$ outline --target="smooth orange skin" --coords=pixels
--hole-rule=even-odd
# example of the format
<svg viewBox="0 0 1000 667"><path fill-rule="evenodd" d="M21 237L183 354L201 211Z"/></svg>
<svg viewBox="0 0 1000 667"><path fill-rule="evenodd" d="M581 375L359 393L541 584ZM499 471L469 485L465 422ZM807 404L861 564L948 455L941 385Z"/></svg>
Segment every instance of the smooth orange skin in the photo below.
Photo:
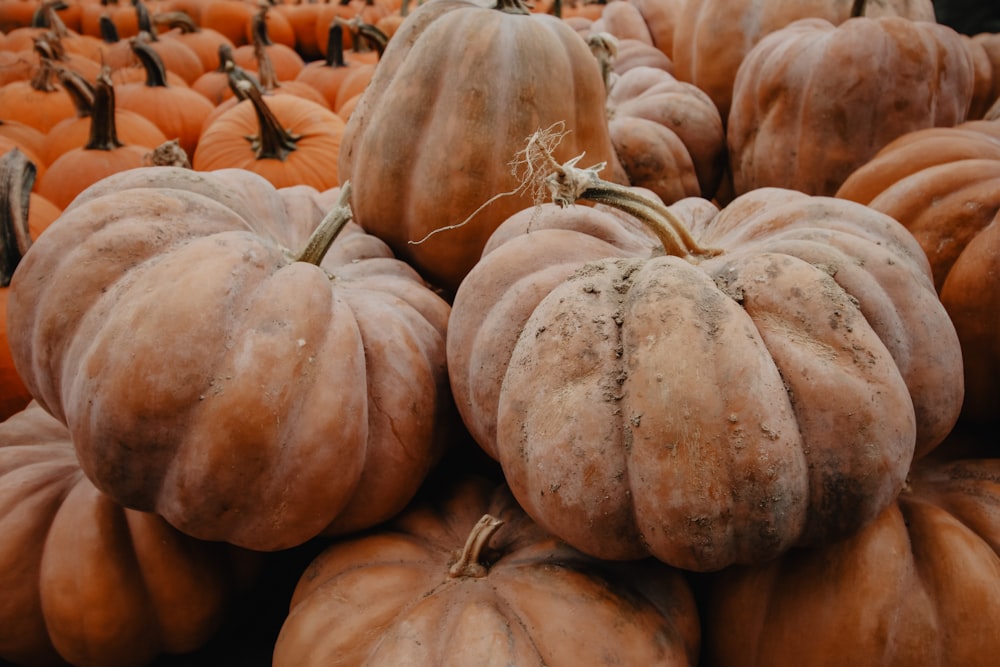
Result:
<svg viewBox="0 0 1000 667"><path fill-rule="evenodd" d="M473 665L484 667L575 667L579 666L686 667L696 664L700 631L693 595L679 572L651 561L618 566L591 559L548 535L528 518L503 487L460 476L432 499L413 506L392 523L367 536L331 545L314 560L299 580L274 651L274 667L318 667L331 664L379 666L450 667ZM505 522L487 543L482 576L449 576L449 571L474 524L486 513Z"/></svg>
<svg viewBox="0 0 1000 667"><path fill-rule="evenodd" d="M132 667L149 663L163 652L181 653L195 650L210 639L223 622L237 593L257 576L260 556L222 544L199 541L182 534L156 515L126 509L95 488L82 473L67 429L35 401L0 424L0 525L6 538L0 543L0 583L5 595L0 607L0 657L21 664L73 664L82 667Z"/></svg>
<svg viewBox="0 0 1000 667"><path fill-rule="evenodd" d="M1000 500L1000 461L993 459L919 465L912 473L907 489L872 524L846 540L820 549L794 551L769 564L725 571L711 582L705 610L705 667L831 667L878 664L882 667L993 667L1000 645L994 622L1000 612L1000 526L996 520Z"/></svg>
<svg viewBox="0 0 1000 667"><path fill-rule="evenodd" d="M515 496L537 522L585 552L611 559L651 555L684 569L704 571L771 558L795 544L815 544L841 538L877 516L898 494L912 458L933 450L956 422L963 397L961 355L955 330L933 288L925 256L897 221L860 205L779 189L762 189L741 197L720 212L705 200L683 200L674 206L701 246L723 250L719 256L694 260L658 255L658 245L634 219L595 207L556 208L550 204L515 215L500 227L454 299L448 342L449 372L457 405L473 437L501 464Z"/></svg>
<svg viewBox="0 0 1000 667"><path fill-rule="evenodd" d="M966 397L962 417L984 423L996 423L1000 414L1000 323L996 315L1000 301L1000 170L1000 121L975 120L949 128L930 128L909 133L888 145L871 160L850 175L836 196L863 203L900 221L917 239L929 260L936 288L956 327L962 345L965 368Z"/></svg>

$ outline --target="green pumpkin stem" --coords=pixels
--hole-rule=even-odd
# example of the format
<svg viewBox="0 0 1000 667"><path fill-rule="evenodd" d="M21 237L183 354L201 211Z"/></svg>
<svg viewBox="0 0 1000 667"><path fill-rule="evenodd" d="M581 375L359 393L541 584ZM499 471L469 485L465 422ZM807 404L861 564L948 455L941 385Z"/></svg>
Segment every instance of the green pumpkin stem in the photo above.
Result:
<svg viewBox="0 0 1000 667"><path fill-rule="evenodd" d="M28 217L31 191L34 185L37 173L36 166L18 148L13 148L0 158L0 226L0 287L8 287L15 270L31 244Z"/></svg>
<svg viewBox="0 0 1000 667"><path fill-rule="evenodd" d="M352 210L349 203L352 189L350 181L346 181L341 187L338 198L334 206L324 217L312 234L307 242L305 247L295 259L295 261L307 262L318 266L340 233L353 216Z"/></svg>
<svg viewBox="0 0 1000 667"><path fill-rule="evenodd" d="M482 555L492 537L503 524L502 520L487 514L478 521L470 532L466 542L456 561L449 569L448 576L453 578L464 577L480 578L486 576L488 569L482 561Z"/></svg>

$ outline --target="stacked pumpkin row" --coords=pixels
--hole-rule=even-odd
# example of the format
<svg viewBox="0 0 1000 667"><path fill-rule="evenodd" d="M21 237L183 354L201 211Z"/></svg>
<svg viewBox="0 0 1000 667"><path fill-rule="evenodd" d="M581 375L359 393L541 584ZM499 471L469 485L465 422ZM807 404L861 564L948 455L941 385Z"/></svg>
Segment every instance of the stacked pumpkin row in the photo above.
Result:
<svg viewBox="0 0 1000 667"><path fill-rule="evenodd" d="M369 85L343 126L332 187L277 182L248 170L156 166L118 172L82 189L42 235L27 229L31 170L16 152L8 161L22 196L8 199L5 246L19 262L11 282L8 333L15 363L33 402L0 425L8 522L27 536L3 555L18 602L6 608L0 656L20 664L145 665L159 652L186 653L207 642L271 555L315 546L274 644L273 665L346 664L989 665L998 603L997 468L993 443L982 439L996 420L996 188L980 178L996 163L996 121L966 122L977 81L968 42L941 26L913 23L930 4L904 19L849 18L847 3L825 2L837 22L805 21L761 41L734 76L732 112L694 83L676 79L681 26L712 3L616 1L575 25L506 0L491 8L454 0L434 0L415 10L388 42ZM906 55L941 75L900 85L890 122L842 91L796 98L791 78L759 93L769 48L788 54L800 32L817 29L833 43L856 25L867 42L934 44ZM801 100L844 104L812 113L837 124L804 124L794 147L766 146L762 130ZM736 101L753 93L770 102L740 121ZM740 122L763 129L742 149L732 128ZM649 35L614 27L639 16ZM932 205L912 206L933 184ZM59 468L59 485L35 473ZM824 143L828 156L798 149Z"/></svg>

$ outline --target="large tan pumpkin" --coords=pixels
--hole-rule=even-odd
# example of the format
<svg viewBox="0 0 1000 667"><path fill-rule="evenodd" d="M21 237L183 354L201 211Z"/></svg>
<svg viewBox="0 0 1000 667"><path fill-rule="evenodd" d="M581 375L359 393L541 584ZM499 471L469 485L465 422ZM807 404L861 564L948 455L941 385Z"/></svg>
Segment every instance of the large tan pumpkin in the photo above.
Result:
<svg viewBox="0 0 1000 667"><path fill-rule="evenodd" d="M735 78L726 134L735 194L766 186L791 188L815 195L833 195L850 173L872 158L879 149L906 132L929 127L947 127L964 121L972 98L974 75L973 59L958 33L945 26L893 16L875 18L857 17L836 25L822 19L802 19L766 36L745 55Z"/></svg>
<svg viewBox="0 0 1000 667"><path fill-rule="evenodd" d="M337 542L318 555L299 580L274 651L274 667L325 667L329 665L380 667L580 667L687 667L695 665L699 646L699 623L693 596L680 572L650 560L618 566L590 558L543 531L522 511L504 486L462 475L409 509L391 524L360 538Z"/></svg>
<svg viewBox="0 0 1000 667"><path fill-rule="evenodd" d="M961 353L953 325L935 293L926 259L911 235L894 219L852 202L776 189L760 189L739 198L721 211L703 199L684 200L666 209L647 195L648 208L675 222L656 238L633 218L595 207L547 205L512 216L494 234L483 256L456 294L449 327L448 363L455 399L472 436L501 464L516 498L534 519L581 550L605 558L632 558L651 554L671 564L701 572L771 558L793 545L819 543L843 537L876 517L901 489L912 457L930 452L955 424L962 400ZM599 184L590 189L598 200L613 189Z"/></svg>
<svg viewBox="0 0 1000 667"><path fill-rule="evenodd" d="M16 366L34 397L69 427L84 470L100 489L127 506L158 513L189 535L265 550L288 548L322 533L350 532L385 520L403 508L441 453L443 432L454 423L445 367L444 336L450 307L407 265L393 257L387 246L349 222L326 253L308 252L318 216L291 214L281 191L253 173L236 169L202 173L175 167L146 167L103 180L83 192L25 255L10 287L9 338ZM343 202L331 209L343 221Z"/></svg>
<svg viewBox="0 0 1000 667"><path fill-rule="evenodd" d="M79 667L145 667L161 653L188 653L202 646L220 629L239 593L255 578L261 567L261 556L223 544L203 542L184 535L156 515L126 509L95 488L82 473L67 428L35 402L0 424L0 590L0 658L21 665L55 665L67 663Z"/></svg>
<svg viewBox="0 0 1000 667"><path fill-rule="evenodd" d="M738 68L746 54L765 36L802 18L820 18L837 25L850 18L858 0L698 0L683 2L676 20L671 55L676 68L675 74L679 79L693 83L706 92L717 105L724 121L728 118L734 82ZM863 16L871 17L897 15L914 20L935 21L934 7L931 0L869 0L865 4Z"/></svg>
<svg viewBox="0 0 1000 667"><path fill-rule="evenodd" d="M508 216L531 203L529 192L497 198L461 227L424 237L445 227L462 223L495 195L516 190L519 184L509 165L532 132L563 122L568 133L557 155L564 160L585 152L590 162L614 162L605 116L603 82L598 66L581 36L554 16L529 12L519 0L500 0L493 7L462 0L431 0L414 9L386 48L372 80L349 119L341 145L338 174L354 184L352 203L358 225L386 241L399 258L409 261L429 281L451 295L475 262L492 230Z"/></svg>

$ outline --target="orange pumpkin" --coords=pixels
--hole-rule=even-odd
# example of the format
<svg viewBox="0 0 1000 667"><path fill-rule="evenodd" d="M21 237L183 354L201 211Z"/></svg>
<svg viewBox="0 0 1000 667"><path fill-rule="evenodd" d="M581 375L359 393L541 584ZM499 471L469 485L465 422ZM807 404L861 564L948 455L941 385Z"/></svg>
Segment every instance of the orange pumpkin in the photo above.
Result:
<svg viewBox="0 0 1000 667"><path fill-rule="evenodd" d="M158 516L124 508L96 489L82 473L67 428L34 402L0 424L0 526L5 536L0 545L0 583L5 595L0 610L0 658L22 665L71 664L78 667L133 667L150 664L161 653L188 653L207 643L225 619L236 596L257 576L261 556L225 545L198 541L179 533Z"/></svg>
<svg viewBox="0 0 1000 667"><path fill-rule="evenodd" d="M434 667L445 665L564 667L615 665L633 667L689 667L696 663L699 640L697 612L690 589L677 571L649 562L616 565L591 559L544 532L526 516L503 486L477 478L464 478L412 507L391 524L360 538L335 543L318 555L299 580L272 656L274 667L318 667L329 664Z"/></svg>
<svg viewBox="0 0 1000 667"><path fill-rule="evenodd" d="M70 429L83 469L98 487L126 506L158 513L187 534L261 550L286 549L321 534L340 534L382 522L403 508L440 454L442 438L454 424L444 360L444 334L450 308L406 264L394 258L384 243L348 223L335 241L315 234L333 232L350 214L341 200L320 226L314 216L289 216L281 192L263 178L243 169L201 172L175 167L142 167L106 178L79 195L25 255L10 290L8 331L16 366L33 395Z"/></svg>
<svg viewBox="0 0 1000 667"><path fill-rule="evenodd" d="M51 163L39 180L38 192L60 208L64 210L78 194L93 183L114 173L141 166L145 154L165 140L160 132L143 136L146 143L124 143L118 139L114 88L107 70L99 77L94 91L93 108L89 120L89 136L85 144L66 150Z"/></svg>
<svg viewBox="0 0 1000 667"><path fill-rule="evenodd" d="M704 571L771 558L794 545L823 543L844 537L875 518L901 490L912 458L934 450L956 422L963 395L961 353L954 327L934 291L926 258L912 236L894 219L859 204L787 190L760 189L739 198L720 211L705 199L687 199L667 208L648 193L642 197L561 165L549 183L582 184L597 202L624 198L629 211L655 220L656 237L634 218L595 207L543 205L514 215L499 227L455 296L448 336L448 366L456 402L473 437L501 466L517 500L536 521L577 548L602 558L654 557L686 569ZM565 192L557 200L568 205L580 192Z"/></svg>
<svg viewBox="0 0 1000 667"><path fill-rule="evenodd" d="M339 182L335 157L340 149L345 124L341 118L321 104L292 94L264 96L258 88L252 84L245 87L246 98L213 119L205 127L191 161L195 170L210 171L225 168L241 168L261 175L277 188L303 184L322 190L338 186Z"/></svg>
<svg viewBox="0 0 1000 667"><path fill-rule="evenodd" d="M1000 646L996 625L1000 603L1000 459L982 459L920 465L912 471L903 493L871 525L840 543L813 550L796 550L770 563L747 568L733 568L712 578L705 606L705 667L839 667L843 665L876 665L883 667L938 667L942 665L994 667Z"/></svg>

